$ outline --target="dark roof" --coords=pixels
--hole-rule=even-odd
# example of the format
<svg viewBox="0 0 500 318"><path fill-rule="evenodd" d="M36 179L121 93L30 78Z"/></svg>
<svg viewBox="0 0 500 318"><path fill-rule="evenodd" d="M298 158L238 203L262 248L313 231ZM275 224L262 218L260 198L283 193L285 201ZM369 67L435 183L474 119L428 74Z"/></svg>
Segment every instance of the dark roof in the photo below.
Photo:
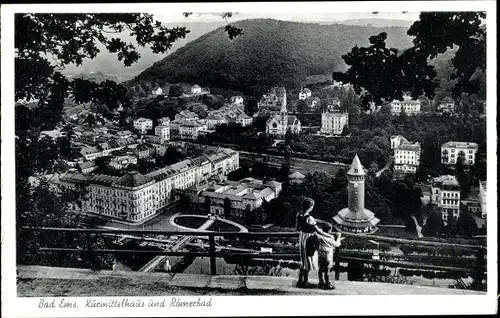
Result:
<svg viewBox="0 0 500 318"><path fill-rule="evenodd" d="M143 175L136 171L131 171L126 174L116 181L117 184L129 187L137 187L150 181L150 180Z"/></svg>

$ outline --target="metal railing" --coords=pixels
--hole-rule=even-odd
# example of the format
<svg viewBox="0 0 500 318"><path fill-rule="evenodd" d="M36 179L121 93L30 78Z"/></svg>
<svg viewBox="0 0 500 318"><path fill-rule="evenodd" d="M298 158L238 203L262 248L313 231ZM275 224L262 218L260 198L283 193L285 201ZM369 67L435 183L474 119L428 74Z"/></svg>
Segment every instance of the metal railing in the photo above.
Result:
<svg viewBox="0 0 500 318"><path fill-rule="evenodd" d="M73 253L82 253L87 254L91 263L96 253L113 253L152 254L159 255L176 256L210 257L210 275L216 275L216 257L233 257L275 259L282 259L297 258L299 253L280 253L260 252L256 253L242 252L226 252L216 251L216 244L215 237L236 238L243 241L267 238L277 238L281 239L292 238L298 238L298 232L214 232L180 231L147 230L133 229L92 229L44 227L40 228L30 228L34 232L52 232L82 234L86 236L87 248L43 247L39 247L38 251L43 253L50 252ZM469 274L474 280L474 289L480 289L483 281L486 276L486 246L481 245L457 244L432 241L414 240L361 234L343 233L341 234L348 239L368 240L399 245L410 245L416 247L451 248L456 251L465 251L469 255L473 254L475 265L471 267L444 266L396 260L402 258L414 259L416 255L409 255L387 252L380 252L378 256L390 259L373 259L370 252L363 252L342 248L337 248L334 257L335 280L339 280L340 262L353 262L405 268L451 272ZM166 250L162 251L131 249L94 249L91 236L100 235L120 235L153 235L207 237L209 242L208 247L208 252L174 251ZM453 256L432 255L421 255L425 259L457 259Z"/></svg>

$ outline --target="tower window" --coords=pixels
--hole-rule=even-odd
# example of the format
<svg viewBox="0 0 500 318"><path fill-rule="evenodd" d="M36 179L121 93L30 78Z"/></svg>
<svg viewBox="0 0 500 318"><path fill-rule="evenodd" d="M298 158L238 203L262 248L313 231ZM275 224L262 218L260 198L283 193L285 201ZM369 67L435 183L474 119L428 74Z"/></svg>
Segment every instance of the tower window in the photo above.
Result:
<svg viewBox="0 0 500 318"><path fill-rule="evenodd" d="M354 169L354 172L357 173L358 173L358 169Z"/></svg>

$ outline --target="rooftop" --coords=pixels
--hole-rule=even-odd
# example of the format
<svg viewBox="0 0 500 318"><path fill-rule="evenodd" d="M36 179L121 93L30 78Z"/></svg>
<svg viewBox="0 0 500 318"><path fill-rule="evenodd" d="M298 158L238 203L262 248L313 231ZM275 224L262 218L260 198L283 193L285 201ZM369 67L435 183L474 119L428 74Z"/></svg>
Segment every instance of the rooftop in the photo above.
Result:
<svg viewBox="0 0 500 318"><path fill-rule="evenodd" d="M357 154L356 154L354 158L350 168L347 173L348 173L348 175L360 176L364 176L365 174L363 167L361 163Z"/></svg>
<svg viewBox="0 0 500 318"><path fill-rule="evenodd" d="M469 142L464 142L450 141L443 144L442 147L461 148L472 149L476 149L477 151L478 145L477 143Z"/></svg>

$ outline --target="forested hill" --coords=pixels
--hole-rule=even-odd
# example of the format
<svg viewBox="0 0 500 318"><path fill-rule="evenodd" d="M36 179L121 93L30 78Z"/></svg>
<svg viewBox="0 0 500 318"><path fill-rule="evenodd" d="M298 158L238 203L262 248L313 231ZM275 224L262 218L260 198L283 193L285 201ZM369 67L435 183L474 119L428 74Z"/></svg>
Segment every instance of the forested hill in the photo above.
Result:
<svg viewBox="0 0 500 318"><path fill-rule="evenodd" d="M308 75L328 74L335 70L342 71L347 68L340 56L351 50L355 45L366 46L370 36L384 32L388 34L388 46L402 48L411 47L411 37L406 35L407 28L397 27L386 27L382 28L336 24L328 25L282 21L270 19L254 19L235 22L236 26L242 28L244 34L233 40L229 39L223 26L189 43L144 71L128 84L134 85L141 84L188 82L215 87L228 88L250 94L259 94L268 87L274 85L283 85L288 88L297 88Z"/></svg>

